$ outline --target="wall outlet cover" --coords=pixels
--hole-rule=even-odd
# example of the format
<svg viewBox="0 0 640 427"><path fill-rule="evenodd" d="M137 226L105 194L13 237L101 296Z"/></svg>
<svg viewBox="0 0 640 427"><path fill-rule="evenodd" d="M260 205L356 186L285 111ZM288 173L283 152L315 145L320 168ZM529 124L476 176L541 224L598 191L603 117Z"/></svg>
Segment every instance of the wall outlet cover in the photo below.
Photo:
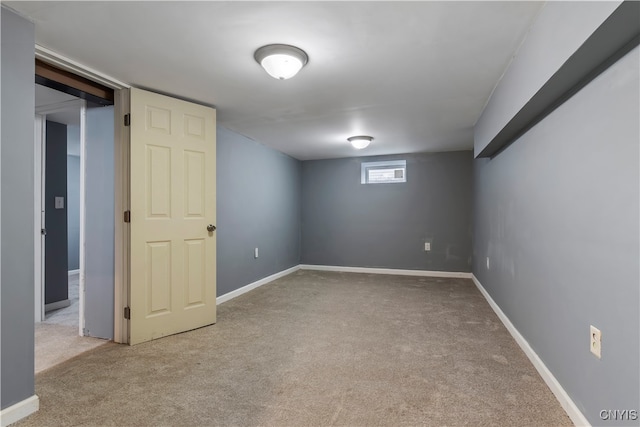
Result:
<svg viewBox="0 0 640 427"><path fill-rule="evenodd" d="M430 251L431 249L431 243L429 242L425 242L424 245L424 250L426 251Z"/></svg>
<svg viewBox="0 0 640 427"><path fill-rule="evenodd" d="M592 325L590 327L590 350L597 358L601 359L602 334L600 330Z"/></svg>
<svg viewBox="0 0 640 427"><path fill-rule="evenodd" d="M64 197L55 197L55 209L64 209Z"/></svg>

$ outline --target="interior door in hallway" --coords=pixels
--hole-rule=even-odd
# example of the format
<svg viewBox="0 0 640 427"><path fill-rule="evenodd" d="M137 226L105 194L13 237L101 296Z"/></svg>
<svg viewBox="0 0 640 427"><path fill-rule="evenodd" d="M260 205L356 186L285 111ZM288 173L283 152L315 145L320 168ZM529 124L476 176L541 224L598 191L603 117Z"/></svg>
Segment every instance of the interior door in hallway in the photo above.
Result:
<svg viewBox="0 0 640 427"><path fill-rule="evenodd" d="M129 344L135 344L212 324L216 322L216 272L215 193L216 131L215 127L216 111L210 108L139 89L131 89L130 152L131 237L130 244L130 301Z"/></svg>
<svg viewBox="0 0 640 427"><path fill-rule="evenodd" d="M44 203L45 215L45 312L69 306L68 287L67 216L67 125L46 120L45 176L45 199Z"/></svg>

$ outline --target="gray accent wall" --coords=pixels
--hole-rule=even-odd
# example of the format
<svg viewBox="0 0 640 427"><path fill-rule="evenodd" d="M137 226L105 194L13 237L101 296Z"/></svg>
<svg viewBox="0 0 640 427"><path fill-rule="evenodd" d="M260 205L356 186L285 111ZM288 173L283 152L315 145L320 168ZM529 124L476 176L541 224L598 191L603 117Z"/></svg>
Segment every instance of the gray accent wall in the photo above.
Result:
<svg viewBox="0 0 640 427"><path fill-rule="evenodd" d="M603 421L600 417L600 409L639 410L640 310L639 236L640 150L639 48L630 52L493 159L476 159L474 170L474 274L543 361L592 425L621 425L625 422ZM602 359L598 359L589 352L590 324L602 330ZM637 425L637 421L627 421L627 425ZM490 268L485 264L489 256Z"/></svg>
<svg viewBox="0 0 640 427"><path fill-rule="evenodd" d="M300 240L301 162L286 155L224 128L217 126L217 294L221 296L253 282L299 264L300 260ZM254 250L257 246L260 256L254 259Z"/></svg>
<svg viewBox="0 0 640 427"><path fill-rule="evenodd" d="M113 339L114 313L114 197L114 158L115 154L114 139L114 106L90 108L86 109L85 144L85 262L84 266L85 284L85 318L84 333L89 336L109 339Z"/></svg>
<svg viewBox="0 0 640 427"><path fill-rule="evenodd" d="M67 155L67 219L68 241L68 270L79 270L79 252L80 206L79 199L80 193L79 189L80 173L80 158L76 156Z"/></svg>
<svg viewBox="0 0 640 427"><path fill-rule="evenodd" d="M303 162L302 173L303 190L302 203L302 264L361 267L371 267L460 272L470 272L471 265L472 151L426 154L415 154L308 161ZM407 183L377 184L361 184L361 163L386 160L407 160ZM424 252L425 241L431 242L431 252Z"/></svg>
<svg viewBox="0 0 640 427"><path fill-rule="evenodd" d="M1 212L0 287L1 315L0 376L1 380L0 407L5 409L34 395L34 225L33 221L34 203L34 122L35 104L34 81L34 25L5 8L1 7L1 109L1 149L0 154Z"/></svg>

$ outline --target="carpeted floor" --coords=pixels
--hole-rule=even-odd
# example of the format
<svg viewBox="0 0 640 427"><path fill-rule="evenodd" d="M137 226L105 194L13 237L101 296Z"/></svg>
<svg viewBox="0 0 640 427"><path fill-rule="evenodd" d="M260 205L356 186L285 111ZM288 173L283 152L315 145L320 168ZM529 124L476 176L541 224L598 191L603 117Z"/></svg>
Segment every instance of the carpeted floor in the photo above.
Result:
<svg viewBox="0 0 640 427"><path fill-rule="evenodd" d="M36 374L91 349L95 348L106 343L106 340L88 337L79 336L79 283L77 274L69 277L69 287L68 294L71 304L67 307L46 313L45 320L35 324L35 342L34 361Z"/></svg>
<svg viewBox="0 0 640 427"><path fill-rule="evenodd" d="M78 330L79 316L79 280L78 275L70 275L68 283L68 298L70 302L70 305L64 308L45 313L45 319L43 323L69 326L73 326Z"/></svg>
<svg viewBox="0 0 640 427"><path fill-rule="evenodd" d="M108 341L101 339L79 336L78 327L54 324L42 323L35 324L35 350L34 354L35 372L37 374L74 357L88 350L98 347L107 343Z"/></svg>
<svg viewBox="0 0 640 427"><path fill-rule="evenodd" d="M148 426L304 426L309 425L388 426L555 426L572 425L562 408L470 280L299 271L218 306L218 324L133 347L114 344L103 345L36 376L36 391L40 399L40 411L17 424L21 426L107 425Z"/></svg>

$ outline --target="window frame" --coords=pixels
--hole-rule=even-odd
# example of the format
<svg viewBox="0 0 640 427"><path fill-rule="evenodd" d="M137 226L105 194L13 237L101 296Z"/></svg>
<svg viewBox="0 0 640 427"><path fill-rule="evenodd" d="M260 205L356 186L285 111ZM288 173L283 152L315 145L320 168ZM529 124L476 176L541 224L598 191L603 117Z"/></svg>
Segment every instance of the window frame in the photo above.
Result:
<svg viewBox="0 0 640 427"><path fill-rule="evenodd" d="M367 162L361 162L361 184L399 184L407 182L407 169L406 160L387 160L389 161ZM376 181L370 181L369 176L369 170L383 170L386 169L403 169L403 176L402 180Z"/></svg>

